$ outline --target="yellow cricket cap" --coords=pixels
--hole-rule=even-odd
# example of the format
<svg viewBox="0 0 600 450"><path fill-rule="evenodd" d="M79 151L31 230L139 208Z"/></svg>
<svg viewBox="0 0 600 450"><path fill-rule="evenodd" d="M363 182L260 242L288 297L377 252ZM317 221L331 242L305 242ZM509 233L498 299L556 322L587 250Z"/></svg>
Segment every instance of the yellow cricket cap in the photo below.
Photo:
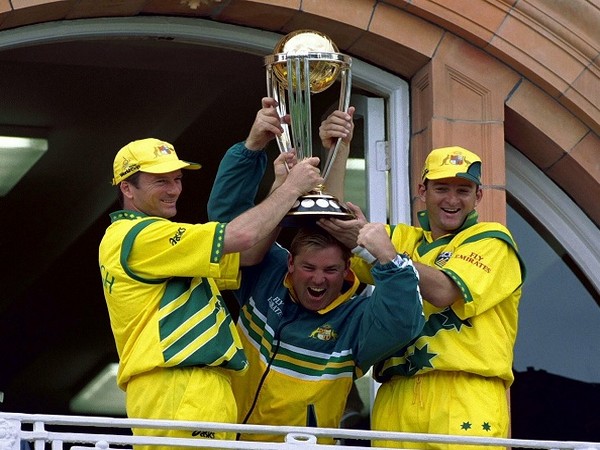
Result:
<svg viewBox="0 0 600 450"><path fill-rule="evenodd" d="M481 159L475 154L459 146L451 146L432 150L427 157L423 168L422 175L423 180L428 179L433 180L456 177L463 178L473 182L479 186L481 183Z"/></svg>
<svg viewBox="0 0 600 450"><path fill-rule="evenodd" d="M131 142L120 149L115 157L113 165L113 176L112 184L116 185L138 171L155 174L168 173L180 169L198 169L202 166L196 163L180 160L171 144L162 140L151 138L147 138Z"/></svg>

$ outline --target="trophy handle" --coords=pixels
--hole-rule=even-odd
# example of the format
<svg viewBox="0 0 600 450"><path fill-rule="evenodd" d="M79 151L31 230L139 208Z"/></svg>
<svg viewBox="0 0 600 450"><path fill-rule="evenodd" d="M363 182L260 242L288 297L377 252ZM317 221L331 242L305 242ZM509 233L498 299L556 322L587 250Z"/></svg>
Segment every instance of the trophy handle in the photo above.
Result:
<svg viewBox="0 0 600 450"><path fill-rule="evenodd" d="M287 114L287 110L285 90L273 77L272 64L268 64L266 73L267 91L267 96L272 98L277 101L278 106L276 108L279 117L282 118ZM283 129L283 133L275 138L280 152L289 152L292 148L290 136L289 124L281 122L281 125Z"/></svg>
<svg viewBox="0 0 600 450"><path fill-rule="evenodd" d="M351 70L345 66L340 73L340 93L338 109L345 112L347 111L350 103L352 78ZM336 158L342 138L338 138L336 142L329 151L326 161L323 167L323 177L326 182L332 167L333 163Z"/></svg>

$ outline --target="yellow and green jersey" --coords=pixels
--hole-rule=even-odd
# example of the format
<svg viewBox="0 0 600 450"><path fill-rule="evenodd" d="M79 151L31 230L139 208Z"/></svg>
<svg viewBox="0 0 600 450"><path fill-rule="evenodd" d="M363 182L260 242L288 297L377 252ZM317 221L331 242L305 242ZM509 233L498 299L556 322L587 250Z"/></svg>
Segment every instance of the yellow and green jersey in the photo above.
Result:
<svg viewBox="0 0 600 450"><path fill-rule="evenodd" d="M385 381L396 375L408 377L434 370L467 372L487 377L500 377L508 387L514 379L512 371L513 349L517 333L518 307L525 270L518 255L516 246L509 231L499 223L477 223L477 214L474 210L456 233L433 240L429 230L427 212L420 212L421 228L400 224L389 229L393 243L398 252L409 256L412 260L440 270L449 276L461 290L463 298L449 307L438 308L425 301L424 308L426 323L420 335L401 351L377 365L374 371L377 381ZM363 282L371 283L370 265L356 256L352 262L352 267Z"/></svg>
<svg viewBox="0 0 600 450"><path fill-rule="evenodd" d="M99 248L99 262L104 292L120 363L117 383L124 390L130 377L161 367L218 366L237 371L244 370L247 366L240 339L219 290L235 288L239 285L239 253L222 255L223 239L225 224L214 222L203 224L178 223L158 217L151 217L132 211L118 211L111 214L111 224L107 229Z"/></svg>

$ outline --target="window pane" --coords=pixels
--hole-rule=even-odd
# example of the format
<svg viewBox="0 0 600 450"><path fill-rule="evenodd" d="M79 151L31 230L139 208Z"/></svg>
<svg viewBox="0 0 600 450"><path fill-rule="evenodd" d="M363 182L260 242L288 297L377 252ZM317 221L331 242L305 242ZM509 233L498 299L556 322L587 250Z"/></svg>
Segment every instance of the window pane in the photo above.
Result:
<svg viewBox="0 0 600 450"><path fill-rule="evenodd" d="M519 328L515 350L514 367L517 372L525 371L529 367L576 380L596 383L600 382L600 359L597 354L600 347L600 309L596 301L568 263L568 259L559 245L543 237L544 228L536 222L534 228L531 224L538 221L523 218L526 212L518 213L519 205L507 206L507 222L526 265L527 274L519 309Z"/></svg>

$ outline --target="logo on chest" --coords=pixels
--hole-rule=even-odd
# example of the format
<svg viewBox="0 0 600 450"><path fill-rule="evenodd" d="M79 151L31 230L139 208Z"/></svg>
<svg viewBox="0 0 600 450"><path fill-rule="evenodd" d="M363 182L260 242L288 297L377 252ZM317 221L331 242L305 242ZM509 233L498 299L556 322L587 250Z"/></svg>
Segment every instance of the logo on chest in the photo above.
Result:
<svg viewBox="0 0 600 450"><path fill-rule="evenodd" d="M312 332L309 336L311 338L326 341L337 340L338 334L329 324L325 324L320 326Z"/></svg>
<svg viewBox="0 0 600 450"><path fill-rule="evenodd" d="M452 256L452 252L448 251L439 254L435 261L435 265L441 268L442 267L447 263Z"/></svg>

